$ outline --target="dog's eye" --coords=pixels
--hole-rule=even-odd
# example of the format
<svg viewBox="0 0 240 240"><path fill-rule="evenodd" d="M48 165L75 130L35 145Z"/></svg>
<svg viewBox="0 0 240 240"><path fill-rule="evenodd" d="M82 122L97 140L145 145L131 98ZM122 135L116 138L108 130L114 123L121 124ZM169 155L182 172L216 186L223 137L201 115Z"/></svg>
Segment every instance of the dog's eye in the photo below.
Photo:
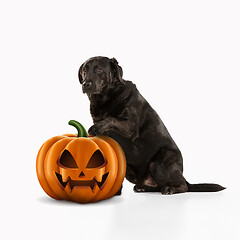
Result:
<svg viewBox="0 0 240 240"><path fill-rule="evenodd" d="M97 73L102 73L103 71L103 70L99 68L95 71L97 71Z"/></svg>

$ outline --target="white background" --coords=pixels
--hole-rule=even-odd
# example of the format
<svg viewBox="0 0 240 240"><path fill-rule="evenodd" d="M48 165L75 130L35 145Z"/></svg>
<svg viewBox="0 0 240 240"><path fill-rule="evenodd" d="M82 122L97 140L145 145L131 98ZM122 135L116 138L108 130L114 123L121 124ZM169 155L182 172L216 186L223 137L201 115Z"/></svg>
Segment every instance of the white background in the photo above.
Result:
<svg viewBox="0 0 240 240"><path fill-rule="evenodd" d="M0 32L1 126L1 198L1 228L0 235L1 239L127 239L232 239L240 239L240 234L238 229L240 213L239 202L239 152L240 116L239 112L240 48L240 1L117 1L9 1L0 1ZM99 55L117 58L124 71L124 79L133 81L143 95L159 114L182 152L184 159L184 175L190 183L213 182L226 186L227 190L217 193L188 193L170 196L163 196L159 193L136 194L132 191L133 185L125 180L122 196L94 204L84 205L50 199L39 186L35 171L35 161L38 150L45 140L53 136L76 131L66 123L71 119L79 120L88 130L92 123L87 96L83 95L77 76L79 66L90 57Z"/></svg>

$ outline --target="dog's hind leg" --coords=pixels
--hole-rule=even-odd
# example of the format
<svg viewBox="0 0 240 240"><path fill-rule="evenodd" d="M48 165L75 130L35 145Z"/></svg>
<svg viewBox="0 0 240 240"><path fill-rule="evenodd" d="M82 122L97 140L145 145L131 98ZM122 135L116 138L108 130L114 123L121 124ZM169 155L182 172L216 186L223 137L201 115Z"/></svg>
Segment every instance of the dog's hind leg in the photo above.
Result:
<svg viewBox="0 0 240 240"><path fill-rule="evenodd" d="M182 172L182 163L181 154L173 150L168 150L163 153L162 154L155 157L154 161L150 164L149 168L150 172L157 184L160 189L161 189L160 192L165 195L179 193L183 193L187 191L188 189L185 178L183 177Z"/></svg>

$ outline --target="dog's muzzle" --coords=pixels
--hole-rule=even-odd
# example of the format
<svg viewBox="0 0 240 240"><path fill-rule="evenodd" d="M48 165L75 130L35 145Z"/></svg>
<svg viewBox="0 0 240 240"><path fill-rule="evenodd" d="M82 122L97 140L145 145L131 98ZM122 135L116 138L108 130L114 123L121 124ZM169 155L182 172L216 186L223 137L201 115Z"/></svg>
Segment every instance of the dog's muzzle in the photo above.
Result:
<svg viewBox="0 0 240 240"><path fill-rule="evenodd" d="M83 93L88 93L92 91L93 89L93 82L91 80L87 80L89 81L84 82L82 87L83 89Z"/></svg>

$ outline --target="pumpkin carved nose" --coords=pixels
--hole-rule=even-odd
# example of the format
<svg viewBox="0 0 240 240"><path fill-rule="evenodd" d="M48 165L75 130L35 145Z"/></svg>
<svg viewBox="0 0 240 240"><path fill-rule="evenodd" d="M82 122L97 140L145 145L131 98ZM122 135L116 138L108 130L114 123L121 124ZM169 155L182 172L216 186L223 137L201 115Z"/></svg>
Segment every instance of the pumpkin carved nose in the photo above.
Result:
<svg viewBox="0 0 240 240"><path fill-rule="evenodd" d="M82 172L84 171L82 171L79 176L80 177L82 177L86 175Z"/></svg>

